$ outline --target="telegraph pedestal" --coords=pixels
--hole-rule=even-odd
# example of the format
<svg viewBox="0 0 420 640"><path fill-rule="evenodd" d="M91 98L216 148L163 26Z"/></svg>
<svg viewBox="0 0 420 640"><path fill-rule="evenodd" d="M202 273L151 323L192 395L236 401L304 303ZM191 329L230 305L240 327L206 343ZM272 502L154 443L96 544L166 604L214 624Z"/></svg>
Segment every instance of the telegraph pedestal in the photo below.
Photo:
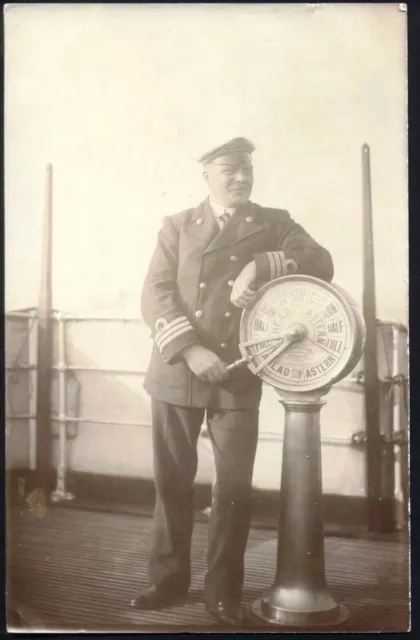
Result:
<svg viewBox="0 0 420 640"><path fill-rule="evenodd" d="M240 347L242 359L232 364L231 369L246 363L250 371L272 386L280 396L285 412L277 558L277 563L273 587L250 606L253 618L275 626L293 629L316 629L336 627L350 616L346 608L334 600L327 587L325 571L320 419L320 411L325 402L324 398L334 383L350 374L361 358L365 339L365 328L363 318L351 297L339 287L306 275L292 275L268 283L259 290L254 305L242 313L240 328Z"/></svg>
<svg viewBox="0 0 420 640"><path fill-rule="evenodd" d="M252 604L251 610L255 618L277 625L288 627L327 627L339 625L348 618L349 614L346 608L335 601L327 588L325 573L324 550L324 531L322 497L321 443L320 436L320 410L325 403L319 394L290 394L281 401L285 409L285 425L284 434L277 558L277 565L274 583L269 592Z"/></svg>

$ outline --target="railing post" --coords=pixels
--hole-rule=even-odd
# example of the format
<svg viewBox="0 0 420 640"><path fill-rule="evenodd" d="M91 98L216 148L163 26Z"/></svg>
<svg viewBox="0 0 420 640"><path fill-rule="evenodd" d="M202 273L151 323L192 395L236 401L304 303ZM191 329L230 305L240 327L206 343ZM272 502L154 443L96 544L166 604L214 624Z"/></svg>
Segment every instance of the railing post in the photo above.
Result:
<svg viewBox="0 0 420 640"><path fill-rule="evenodd" d="M36 414L37 408L37 380L38 376L37 359L37 321L37 309L32 309L28 321L28 328L29 332L28 343L29 367L28 374L30 387L31 391L29 397L29 469L34 472L36 468L36 462L37 450L36 452L37 430Z"/></svg>
<svg viewBox="0 0 420 640"><path fill-rule="evenodd" d="M56 315L58 327L58 371L59 381L58 390L59 396L58 400L59 412L58 418L59 424L59 449L57 467L57 479L56 488L51 497L52 501L56 502L64 500L70 500L74 499L74 495L66 490L67 451L67 424L66 411L67 407L66 380L66 320L63 313L59 312Z"/></svg>
<svg viewBox="0 0 420 640"><path fill-rule="evenodd" d="M392 369L391 374L393 382L392 387L392 435L400 434L403 430L403 422L401 413L403 409L404 397L404 387L396 382L399 376L404 376L404 371L400 371L401 330L398 326L392 325ZM394 472L395 484L394 488L395 506L395 519L397 529L403 529L406 524L406 518L407 502L404 472L407 466L407 459L406 450L403 446L393 445L395 470Z"/></svg>

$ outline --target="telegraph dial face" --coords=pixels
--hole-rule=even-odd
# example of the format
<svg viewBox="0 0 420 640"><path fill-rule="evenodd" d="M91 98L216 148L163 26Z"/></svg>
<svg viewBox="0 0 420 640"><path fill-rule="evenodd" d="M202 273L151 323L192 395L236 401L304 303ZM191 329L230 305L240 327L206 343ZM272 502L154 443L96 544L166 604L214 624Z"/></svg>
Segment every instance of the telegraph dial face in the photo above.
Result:
<svg viewBox="0 0 420 640"><path fill-rule="evenodd" d="M348 294L338 287L309 276L291 275L272 281L260 289L255 304L242 313L240 332L240 349L243 356L248 358L248 367L255 375L279 390L295 392L313 391L326 387L349 374L361 357L365 338L364 324L355 304Z"/></svg>

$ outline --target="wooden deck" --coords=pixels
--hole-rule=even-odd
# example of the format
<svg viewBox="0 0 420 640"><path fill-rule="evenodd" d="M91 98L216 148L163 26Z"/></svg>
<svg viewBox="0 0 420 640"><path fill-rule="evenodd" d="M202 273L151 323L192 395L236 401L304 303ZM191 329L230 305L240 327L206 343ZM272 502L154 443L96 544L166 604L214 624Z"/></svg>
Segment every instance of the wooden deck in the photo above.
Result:
<svg viewBox="0 0 420 640"><path fill-rule="evenodd" d="M19 615L8 620L9 630L20 625L27 629L38 630L109 632L178 632L187 631L216 632L220 629L207 618L202 603L207 533L207 523L195 522L192 557L193 577L189 599L185 603L160 612L136 612L127 607L132 595L147 584L147 562L151 536L151 519L143 516L117 513L104 513L63 508L48 507L47 513L35 515L26 506L9 508L7 523L7 575L8 607ZM334 597L350 610L350 618L340 631L403 632L409 630L409 544L399 541L326 537L325 542L326 568L329 587ZM276 559L276 531L253 528L250 535L246 559L246 579L244 591L244 603L251 603L272 583ZM254 630L264 630L261 626L254 626Z"/></svg>

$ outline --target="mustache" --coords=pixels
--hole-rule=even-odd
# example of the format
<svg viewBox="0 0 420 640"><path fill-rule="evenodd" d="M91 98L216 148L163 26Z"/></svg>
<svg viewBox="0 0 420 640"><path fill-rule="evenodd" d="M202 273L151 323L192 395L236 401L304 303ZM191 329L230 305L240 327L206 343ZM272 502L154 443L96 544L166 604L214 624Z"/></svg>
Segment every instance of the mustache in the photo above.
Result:
<svg viewBox="0 0 420 640"><path fill-rule="evenodd" d="M251 185L250 183L242 183L240 184L236 184L229 188L229 191L240 190L250 189Z"/></svg>

